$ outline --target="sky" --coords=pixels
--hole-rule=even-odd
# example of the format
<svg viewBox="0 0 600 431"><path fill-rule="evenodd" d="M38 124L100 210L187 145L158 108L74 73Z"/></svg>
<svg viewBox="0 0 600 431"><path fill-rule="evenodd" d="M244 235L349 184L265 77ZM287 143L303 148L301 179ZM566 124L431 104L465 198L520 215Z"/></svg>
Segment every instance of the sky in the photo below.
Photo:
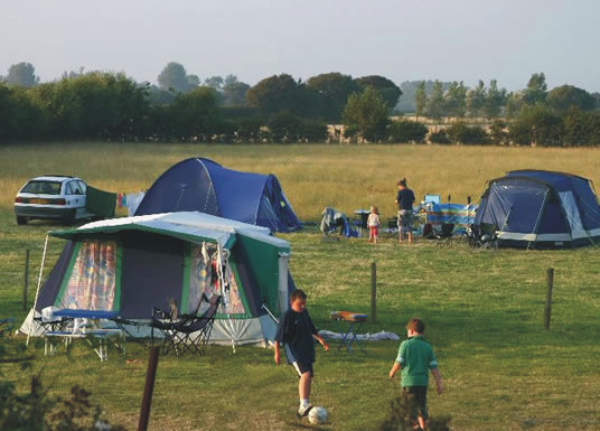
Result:
<svg viewBox="0 0 600 431"><path fill-rule="evenodd" d="M600 91L600 56L598 50L600 39L600 0L394 0L271 0L102 0L28 0L3 2L0 14L0 74L5 74L11 64L26 61L33 64L42 81L55 80L66 70L98 70L123 72L137 80L154 82L164 66L172 60L183 64L189 74L197 74L202 80L209 76L233 74L251 85L268 76L283 73L305 80L316 74L337 71L356 77L373 74L386 76L398 84L406 80L439 79L445 81L461 80L471 87L479 80L497 79L500 86L513 90L524 88L532 72L545 72L549 88L567 83L593 91Z"/></svg>

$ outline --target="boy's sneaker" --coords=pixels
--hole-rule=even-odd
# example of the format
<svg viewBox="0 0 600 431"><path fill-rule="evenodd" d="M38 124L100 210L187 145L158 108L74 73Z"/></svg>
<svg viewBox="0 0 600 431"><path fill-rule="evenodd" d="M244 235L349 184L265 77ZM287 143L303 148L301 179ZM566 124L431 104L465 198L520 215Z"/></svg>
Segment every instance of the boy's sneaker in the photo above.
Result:
<svg viewBox="0 0 600 431"><path fill-rule="evenodd" d="M299 418L300 418L308 415L309 411L313 408L312 404L308 404L307 406L300 406L300 407L297 412L298 419Z"/></svg>

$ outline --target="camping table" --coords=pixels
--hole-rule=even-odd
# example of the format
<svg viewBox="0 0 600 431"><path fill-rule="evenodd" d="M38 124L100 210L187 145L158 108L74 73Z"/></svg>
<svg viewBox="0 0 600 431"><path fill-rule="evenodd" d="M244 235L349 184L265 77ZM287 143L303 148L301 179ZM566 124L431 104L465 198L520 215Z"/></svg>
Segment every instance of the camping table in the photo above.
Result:
<svg viewBox="0 0 600 431"><path fill-rule="evenodd" d="M368 315L346 311L335 311L331 313L331 318L343 324L347 324L346 330L341 332L344 334L338 347L339 350L346 346L348 352L352 352L352 346L355 342L363 352L365 351L358 339L357 334L357 330L361 328L362 324L368 319Z"/></svg>
<svg viewBox="0 0 600 431"><path fill-rule="evenodd" d="M66 347L73 339L85 339L90 345L99 357L102 362L108 359L107 341L111 342L125 355L125 333L121 329L115 328L102 328L100 324L100 320L112 320L118 318L118 313L113 311L99 310L63 309L53 312L53 317L73 322L74 327L70 330L63 326L58 330L52 330L48 331L44 334L45 340L45 354L48 354L48 345L49 337L60 337L64 338ZM89 326L77 327L76 323L76 319L88 319L93 323ZM50 343L50 351L54 351L54 346ZM119 342L114 340L115 337L119 338Z"/></svg>

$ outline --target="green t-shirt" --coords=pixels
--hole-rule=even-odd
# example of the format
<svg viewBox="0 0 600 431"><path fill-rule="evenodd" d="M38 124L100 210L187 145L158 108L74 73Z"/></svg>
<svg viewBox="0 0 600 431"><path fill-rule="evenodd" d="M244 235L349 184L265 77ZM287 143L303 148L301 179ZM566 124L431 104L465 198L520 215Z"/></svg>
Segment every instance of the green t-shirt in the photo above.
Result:
<svg viewBox="0 0 600 431"><path fill-rule="evenodd" d="M438 363L430 343L421 335L417 335L406 340L400 344L396 361L401 364L402 384L403 387L414 386L427 386L429 379L429 371L438 367Z"/></svg>

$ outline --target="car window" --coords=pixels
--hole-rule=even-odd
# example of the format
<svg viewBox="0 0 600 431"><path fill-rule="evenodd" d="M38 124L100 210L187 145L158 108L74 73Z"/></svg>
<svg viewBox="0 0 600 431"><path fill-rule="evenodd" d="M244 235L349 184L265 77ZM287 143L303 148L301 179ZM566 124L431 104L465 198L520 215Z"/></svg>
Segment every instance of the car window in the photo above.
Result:
<svg viewBox="0 0 600 431"><path fill-rule="evenodd" d="M66 195L72 195L74 194L73 185L72 187L72 182L68 182L65 184L64 193Z"/></svg>
<svg viewBox="0 0 600 431"><path fill-rule="evenodd" d="M82 192L82 194L86 194L87 190L87 185L82 181L78 181L80 188Z"/></svg>
<svg viewBox="0 0 600 431"><path fill-rule="evenodd" d="M30 181L21 191L21 193L42 194L55 195L59 195L61 190L61 182L49 181L42 181L36 180L34 181Z"/></svg>
<svg viewBox="0 0 600 431"><path fill-rule="evenodd" d="M73 181L70 183L74 195L82 195L83 193L81 189L81 187L78 181Z"/></svg>

